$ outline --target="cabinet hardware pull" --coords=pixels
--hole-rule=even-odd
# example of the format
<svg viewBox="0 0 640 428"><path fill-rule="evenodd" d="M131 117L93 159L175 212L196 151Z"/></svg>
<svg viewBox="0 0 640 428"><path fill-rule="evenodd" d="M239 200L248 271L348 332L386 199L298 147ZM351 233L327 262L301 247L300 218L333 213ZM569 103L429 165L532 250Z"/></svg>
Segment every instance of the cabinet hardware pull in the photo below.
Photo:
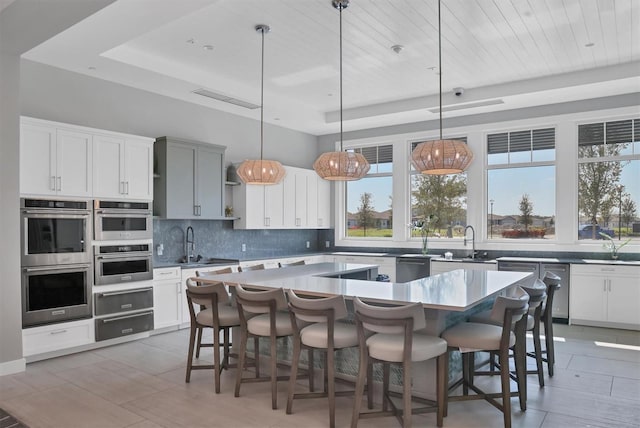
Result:
<svg viewBox="0 0 640 428"><path fill-rule="evenodd" d="M65 329L61 329L63 330L58 330L52 331L48 334L52 335L55 335L65 333L68 331Z"/></svg>
<svg viewBox="0 0 640 428"><path fill-rule="evenodd" d="M128 196L129 192L129 182L127 181L125 182L126 188L125 194L127 194Z"/></svg>
<svg viewBox="0 0 640 428"><path fill-rule="evenodd" d="M58 182L57 189L59 191L63 190L62 189L62 181L61 176L58 176L57 179L57 184Z"/></svg>
<svg viewBox="0 0 640 428"><path fill-rule="evenodd" d="M123 304L121 305L121 309L129 309L133 307L133 304L129 303L127 304Z"/></svg>
<svg viewBox="0 0 640 428"><path fill-rule="evenodd" d="M97 294L102 297L107 297L121 295L131 294L145 292L151 291L154 288L150 287L148 288L136 289L132 290L118 291L101 293Z"/></svg>
<svg viewBox="0 0 640 428"><path fill-rule="evenodd" d="M112 318L100 320L104 323L108 323L122 320L129 319L151 314L154 312L149 312L139 313L132 315L123 316Z"/></svg>
<svg viewBox="0 0 640 428"><path fill-rule="evenodd" d="M56 189L56 178L55 176L51 176L50 179L50 190L55 191Z"/></svg>

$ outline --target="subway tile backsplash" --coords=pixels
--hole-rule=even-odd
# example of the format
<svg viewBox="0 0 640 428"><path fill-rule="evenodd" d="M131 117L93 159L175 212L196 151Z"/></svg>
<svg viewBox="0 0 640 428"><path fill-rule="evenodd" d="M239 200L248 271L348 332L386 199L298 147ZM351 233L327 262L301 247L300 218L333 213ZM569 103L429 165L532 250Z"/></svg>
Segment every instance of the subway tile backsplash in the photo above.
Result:
<svg viewBox="0 0 640 428"><path fill-rule="evenodd" d="M154 262L175 262L186 254L185 249L185 235L187 227L191 226L194 230L195 242L195 255L201 255L206 258L257 259L326 251L325 240L330 240L333 244L333 231L323 230L296 229L276 230L234 230L232 221L222 220L170 220L154 219ZM156 249L161 243L164 247L163 255L159 256ZM242 252L242 244L246 245L246 251ZM308 240L309 248L305 247Z"/></svg>

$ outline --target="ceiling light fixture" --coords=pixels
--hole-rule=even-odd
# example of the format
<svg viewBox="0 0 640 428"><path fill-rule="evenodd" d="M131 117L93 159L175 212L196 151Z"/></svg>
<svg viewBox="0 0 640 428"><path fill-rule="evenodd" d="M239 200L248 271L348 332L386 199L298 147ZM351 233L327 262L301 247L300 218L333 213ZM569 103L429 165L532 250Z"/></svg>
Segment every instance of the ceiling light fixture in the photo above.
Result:
<svg viewBox="0 0 640 428"><path fill-rule="evenodd" d="M327 152L320 155L313 164L313 168L320 177L326 180L335 181L349 181L358 180L365 176L369 170L370 166L366 159L361 153L349 152L343 150L343 101L342 78L342 10L348 7L349 0L332 0L333 7L339 10L340 22L340 100L340 151Z"/></svg>
<svg viewBox="0 0 640 428"><path fill-rule="evenodd" d="M442 50L441 46L442 42L441 31L441 1L438 0L438 15L439 83L439 120L440 138L437 140L426 141L418 144L411 154L411 161L414 167L423 174L434 175L443 175L461 173L467 169L473 158L473 154L471 150L465 142L458 140L442 139L442 128Z"/></svg>
<svg viewBox="0 0 640 428"><path fill-rule="evenodd" d="M260 160L244 160L237 169L237 174L245 184L263 185L278 184L284 176L286 171L280 162L273 160L263 160L264 133L264 35L270 31L269 25L256 25L255 30L261 34L262 38L261 82L260 127Z"/></svg>

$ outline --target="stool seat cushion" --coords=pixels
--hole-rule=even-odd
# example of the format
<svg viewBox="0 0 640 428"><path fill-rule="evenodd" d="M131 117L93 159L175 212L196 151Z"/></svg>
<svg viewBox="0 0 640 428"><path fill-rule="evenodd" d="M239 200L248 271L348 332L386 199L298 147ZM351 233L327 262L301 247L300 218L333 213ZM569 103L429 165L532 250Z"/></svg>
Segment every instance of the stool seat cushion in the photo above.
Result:
<svg viewBox="0 0 640 428"><path fill-rule="evenodd" d="M270 317L268 313L255 316L247 321L247 330L252 334L266 337L270 336ZM276 337L293 335L293 330L289 313L284 311L279 311L275 313Z"/></svg>
<svg viewBox="0 0 640 428"><path fill-rule="evenodd" d="M456 325L446 330L442 334L442 338L447 341L449 347L455 347L464 349L483 350L488 351L500 349L500 342L502 331L502 327L490 324L469 322ZM509 348L515 344L515 335L511 331L509 342Z"/></svg>
<svg viewBox="0 0 640 428"><path fill-rule="evenodd" d="M403 362L404 339L404 335L398 334L377 333L368 338L366 342L370 356L381 361L396 362ZM447 342L439 337L414 332L412 346L411 361L424 361L439 356L447 351Z"/></svg>
<svg viewBox="0 0 640 428"><path fill-rule="evenodd" d="M328 340L327 336L328 330L327 323L321 323L315 323L303 328L300 333L301 341L304 345L322 349L328 348ZM334 322L334 348L337 349L356 346L358 345L358 340L357 329L355 325L342 322Z"/></svg>
<svg viewBox="0 0 640 428"><path fill-rule="evenodd" d="M220 327L235 326L241 325L237 309L227 304L218 304L218 315ZM213 327L213 313L211 308L200 311L196 316L197 322L202 325Z"/></svg>
<svg viewBox="0 0 640 428"><path fill-rule="evenodd" d="M492 324L493 325L500 326L503 324L494 321L491 317L491 311L487 310L476 314L470 317L469 319L471 322L478 323ZM535 322L533 315L533 310L527 316L526 330L532 330L534 326Z"/></svg>

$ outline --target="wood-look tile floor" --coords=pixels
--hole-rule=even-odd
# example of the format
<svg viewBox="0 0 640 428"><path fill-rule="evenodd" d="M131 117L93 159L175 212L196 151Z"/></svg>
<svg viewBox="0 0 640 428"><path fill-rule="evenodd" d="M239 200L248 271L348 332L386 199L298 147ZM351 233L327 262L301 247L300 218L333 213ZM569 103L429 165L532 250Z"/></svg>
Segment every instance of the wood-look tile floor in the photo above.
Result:
<svg viewBox="0 0 640 428"><path fill-rule="evenodd" d="M271 410L269 383L243 385L240 399L233 396L235 369L223 372L221 394L213 393L213 376L211 371L194 371L189 385L184 382L188 330L182 330L153 336L143 340L30 364L25 372L0 378L0 406L33 428L130 427L135 428L176 427L322 427L328 426L328 410L325 399L295 400L293 415L285 415L287 382L279 382L279 410ZM573 326L556 325L556 373L552 379L545 375L546 387L539 388L535 375L528 376L528 411L520 411L516 398L512 399L514 427L640 427L640 332ZM444 427L502 427L502 413L484 401L451 403ZM353 400L349 397L338 397L337 427L349 427ZM400 426L394 418L360 420L361 427L395 427ZM413 416L414 426L435 426L435 414ZM498 378L482 378L477 382L493 387L499 387ZM205 357L210 357L210 350L204 350Z"/></svg>

